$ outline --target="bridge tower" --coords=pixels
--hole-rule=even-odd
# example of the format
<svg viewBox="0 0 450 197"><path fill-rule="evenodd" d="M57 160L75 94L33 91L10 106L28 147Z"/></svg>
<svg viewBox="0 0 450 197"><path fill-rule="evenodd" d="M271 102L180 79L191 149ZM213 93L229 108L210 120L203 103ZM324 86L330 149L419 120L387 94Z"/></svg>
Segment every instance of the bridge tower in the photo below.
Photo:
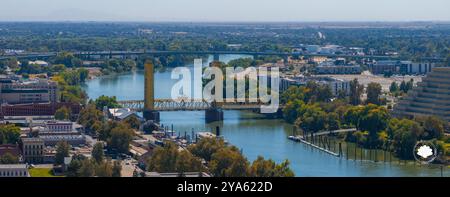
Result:
<svg viewBox="0 0 450 197"><path fill-rule="evenodd" d="M144 108L143 115L146 120L151 120L155 122L159 122L160 120L160 114L158 111L154 110L154 100L155 102L154 93L154 68L153 64L149 61L147 61L144 66L145 71L144 100Z"/></svg>

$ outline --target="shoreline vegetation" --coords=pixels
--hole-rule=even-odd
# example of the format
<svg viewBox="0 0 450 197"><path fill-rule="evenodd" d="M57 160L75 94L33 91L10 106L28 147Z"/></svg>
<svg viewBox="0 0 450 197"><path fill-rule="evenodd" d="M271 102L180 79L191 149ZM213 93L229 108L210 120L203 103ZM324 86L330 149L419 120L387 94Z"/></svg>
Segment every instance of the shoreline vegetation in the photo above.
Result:
<svg viewBox="0 0 450 197"><path fill-rule="evenodd" d="M350 95L339 98L333 98L329 89L313 82L301 87L292 87L282 94L281 98L281 102L285 104L283 111L284 119L289 123L294 124L298 130L315 133L321 131L326 131L350 128L357 128L358 131L337 136L348 142L356 143L358 147L369 149L378 149L387 150L395 154L395 156L402 160L414 160L413 152L416 142L423 141L427 141L432 143L436 147L440 156L434 162L449 165L450 151L450 137L444 133L448 126L445 121L437 117L432 116L424 117L417 117L413 119L401 118L392 117L388 108L381 99L381 86L373 83L369 84L366 90L368 97L365 101L361 100L364 88L357 80L353 80L350 85L351 88Z"/></svg>

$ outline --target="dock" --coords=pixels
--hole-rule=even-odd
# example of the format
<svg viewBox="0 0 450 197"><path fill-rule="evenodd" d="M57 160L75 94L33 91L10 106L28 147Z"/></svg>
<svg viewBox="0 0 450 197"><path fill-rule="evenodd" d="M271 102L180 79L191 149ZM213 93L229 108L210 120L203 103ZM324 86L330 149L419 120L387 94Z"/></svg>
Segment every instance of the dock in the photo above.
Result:
<svg viewBox="0 0 450 197"><path fill-rule="evenodd" d="M289 136L288 139L298 142L300 142L310 146L324 152L337 157L340 157L340 154L334 152L327 149L323 148L319 146L309 142L305 140L304 139L302 136Z"/></svg>

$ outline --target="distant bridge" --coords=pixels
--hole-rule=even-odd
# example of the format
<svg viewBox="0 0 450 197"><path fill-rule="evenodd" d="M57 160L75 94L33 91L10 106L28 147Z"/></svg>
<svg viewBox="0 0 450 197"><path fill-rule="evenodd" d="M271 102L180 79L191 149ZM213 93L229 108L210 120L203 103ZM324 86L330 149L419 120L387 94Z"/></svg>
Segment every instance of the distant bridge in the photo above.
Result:
<svg viewBox="0 0 450 197"><path fill-rule="evenodd" d="M366 55L355 55L333 54L312 54L296 52L262 52L240 51L165 51L143 50L138 51L85 51L71 52L76 56L81 58L86 57L99 56L112 58L114 56L121 56L125 57L129 56L150 55L160 56L175 55L214 55L214 59L217 60L219 55L232 54L240 55L263 56L280 56L285 58L289 56L317 57L326 57L335 58L339 57L346 58L352 58L359 59L363 58L378 59L401 59L397 56L388 56ZM9 59L7 58L15 57L19 59L41 59L53 57L57 56L61 52L47 52L45 53L24 53L16 54L0 55L0 60ZM444 60L440 58L427 58L431 60L439 61Z"/></svg>
<svg viewBox="0 0 450 197"><path fill-rule="evenodd" d="M155 99L154 102L153 110L160 111L198 111L210 109L214 107L213 104L204 100L190 100L186 101L184 100L162 99ZM216 104L220 109L227 110L256 110L260 109L261 105L265 104L257 102L256 103L242 102L233 102L231 103L227 102L225 103L220 103ZM141 112L145 110L145 100L130 100L126 101L117 101L122 107L132 109L130 110Z"/></svg>

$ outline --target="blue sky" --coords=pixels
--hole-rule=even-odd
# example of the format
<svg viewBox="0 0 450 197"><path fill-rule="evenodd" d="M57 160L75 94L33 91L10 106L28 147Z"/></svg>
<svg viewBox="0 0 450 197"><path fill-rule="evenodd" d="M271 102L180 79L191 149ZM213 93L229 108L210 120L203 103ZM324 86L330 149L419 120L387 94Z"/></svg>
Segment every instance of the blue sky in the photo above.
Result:
<svg viewBox="0 0 450 197"><path fill-rule="evenodd" d="M64 20L81 21L431 21L450 21L450 0L0 0L0 21L60 21Z"/></svg>

